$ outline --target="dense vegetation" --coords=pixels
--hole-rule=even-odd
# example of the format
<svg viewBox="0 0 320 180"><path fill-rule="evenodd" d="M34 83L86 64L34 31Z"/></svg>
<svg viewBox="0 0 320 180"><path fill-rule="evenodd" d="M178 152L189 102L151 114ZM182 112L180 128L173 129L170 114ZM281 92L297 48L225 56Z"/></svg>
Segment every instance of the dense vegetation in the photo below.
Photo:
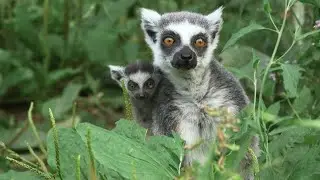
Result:
<svg viewBox="0 0 320 180"><path fill-rule="evenodd" d="M198 179L238 179L237 168L241 158L247 150L249 137L256 133L260 135L262 152L259 158L252 155L254 162L252 169L260 179L319 179L320 175L320 31L314 28L315 21L320 18L320 0L201 0L69 0L5 0L0 3L0 179L39 179L44 178L73 179L187 179L192 176ZM140 26L139 7L146 7L162 12L181 10L189 10L205 14L222 5L225 7L223 16L224 23L216 56L224 65L240 79L253 103L237 118L227 116L219 128L219 139L213 146L212 160L204 167L195 166L191 169L180 169L182 156L190 147L184 148L183 143L179 136L146 138L146 130L131 121L123 119L125 108L121 89L109 78L107 64L124 65L137 59L151 61L152 55L144 40ZM215 110L207 110L213 116L220 113Z"/></svg>

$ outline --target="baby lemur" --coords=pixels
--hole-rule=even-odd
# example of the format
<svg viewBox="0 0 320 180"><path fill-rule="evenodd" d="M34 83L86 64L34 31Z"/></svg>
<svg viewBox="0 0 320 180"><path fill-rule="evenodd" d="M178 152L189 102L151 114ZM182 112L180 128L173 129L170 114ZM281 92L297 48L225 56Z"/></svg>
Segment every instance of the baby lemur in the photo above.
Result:
<svg viewBox="0 0 320 180"><path fill-rule="evenodd" d="M109 65L111 76L113 80L115 80L121 87L121 81L124 81L125 88L127 90L131 100L134 119L143 127L150 130L152 123L152 109L154 105L153 99L155 94L157 90L158 85L161 80L161 72L158 70L150 63L139 61L128 65L126 67L122 66L117 66Z"/></svg>

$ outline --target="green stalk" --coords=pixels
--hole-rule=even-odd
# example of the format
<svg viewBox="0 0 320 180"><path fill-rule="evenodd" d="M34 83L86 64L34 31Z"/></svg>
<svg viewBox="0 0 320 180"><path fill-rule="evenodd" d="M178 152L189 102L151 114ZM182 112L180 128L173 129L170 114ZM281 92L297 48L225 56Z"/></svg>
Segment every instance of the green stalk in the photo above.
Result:
<svg viewBox="0 0 320 180"><path fill-rule="evenodd" d="M96 173L96 169L95 165L94 156L91 144L91 132L89 128L88 127L86 136L87 142L87 146L90 159L90 180L96 180L97 178Z"/></svg>
<svg viewBox="0 0 320 180"><path fill-rule="evenodd" d="M74 128L75 130L76 124L76 104L77 106L76 102L73 103L72 114L72 128Z"/></svg>
<svg viewBox="0 0 320 180"><path fill-rule="evenodd" d="M131 120L133 119L132 106L130 98L126 88L125 89L124 81L122 81L121 86L122 84L121 89L122 87L124 101L125 107L125 117L127 120Z"/></svg>
<svg viewBox="0 0 320 180"><path fill-rule="evenodd" d="M9 158L11 157L6 157L7 160L15 164L19 165L19 166L24 168L30 170L30 171L35 173L42 177L44 177L46 179L53 179L52 175L42 172L39 170L28 165L16 160L17 159Z"/></svg>
<svg viewBox="0 0 320 180"><path fill-rule="evenodd" d="M33 133L35 137L39 144L40 149L45 156L47 155L47 153L41 140L37 130L34 124L32 116L33 104L33 102L31 102L30 107L28 111L28 117L29 125L31 126L32 130Z"/></svg>
<svg viewBox="0 0 320 180"><path fill-rule="evenodd" d="M80 164L81 160L80 162L81 158L81 157L79 154L76 159L76 180L81 180L81 175Z"/></svg>
<svg viewBox="0 0 320 180"><path fill-rule="evenodd" d="M43 43L45 56L44 61L44 68L46 75L48 75L50 63L50 52L49 48L47 44L48 34L49 14L49 0L44 0L43 7L44 10L43 15L43 34L42 41Z"/></svg>
<svg viewBox="0 0 320 180"><path fill-rule="evenodd" d="M25 142L27 146L29 151L32 155L33 157L34 155L34 157L38 162L44 172L48 173L48 171L44 163L40 158L40 157L36 155L36 154L33 150L29 143L27 142Z"/></svg>
<svg viewBox="0 0 320 180"><path fill-rule="evenodd" d="M272 55L268 64L265 70L261 84L259 96L258 112L257 116L257 120L262 123L259 123L261 129L261 124L263 129L265 133L267 130L266 131L266 127L265 124L264 124L261 119L262 114L261 110L261 106L263 93L265 82L270 69L274 62L277 51L279 46L286 22L287 18L287 14L290 8L288 5L287 0L285 9L284 18L281 27L280 32L279 30L277 39ZM265 134L264 132L263 136L261 135L263 139L266 151L267 156L266 154L267 161L269 161L268 152L268 137L266 133ZM261 132L263 131L261 130L260 130Z"/></svg>
<svg viewBox="0 0 320 180"><path fill-rule="evenodd" d="M53 134L55 150L55 157L56 163L58 174L61 180L63 179L61 174L60 163L60 156L59 149L58 138L58 134L56 126L55 119L53 115L52 111L49 107L49 112L50 118L52 125Z"/></svg>

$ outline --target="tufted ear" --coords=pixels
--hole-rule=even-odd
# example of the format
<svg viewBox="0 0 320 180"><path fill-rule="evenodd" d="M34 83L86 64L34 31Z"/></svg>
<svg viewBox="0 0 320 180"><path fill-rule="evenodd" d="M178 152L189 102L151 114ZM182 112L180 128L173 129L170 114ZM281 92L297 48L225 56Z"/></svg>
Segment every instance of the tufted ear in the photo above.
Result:
<svg viewBox="0 0 320 180"><path fill-rule="evenodd" d="M161 15L157 12L153 10L144 8L142 8L140 9L141 17L141 27L144 33L146 42L149 46L153 46L156 42L156 36L159 30L158 29L158 24L161 17Z"/></svg>
<svg viewBox="0 0 320 180"><path fill-rule="evenodd" d="M110 70L111 78L114 80L121 86L121 81L125 74L124 71L125 67L121 66L118 66L110 65L108 66Z"/></svg>
<svg viewBox="0 0 320 180"><path fill-rule="evenodd" d="M209 22L210 23L210 27L212 38L212 39L216 39L215 38L219 33L222 27L223 21L222 15L223 11L223 6L220 7L213 12L206 16L206 18Z"/></svg>

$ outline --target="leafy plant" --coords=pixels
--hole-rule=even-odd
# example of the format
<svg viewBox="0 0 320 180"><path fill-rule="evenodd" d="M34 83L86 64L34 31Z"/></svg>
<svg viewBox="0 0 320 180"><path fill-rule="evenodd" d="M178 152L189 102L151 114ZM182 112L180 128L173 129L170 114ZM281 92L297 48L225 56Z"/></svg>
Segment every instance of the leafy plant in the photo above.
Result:
<svg viewBox="0 0 320 180"><path fill-rule="evenodd" d="M255 162L252 167L258 179L318 179L320 175L319 133L320 123L320 70L320 31L314 23L320 16L320 5L318 1L304 0L260 0L231 0L225 1L165 0L157 1L145 0L115 1L111 0L37 1L4 1L0 3L0 112L0 138L5 144L0 144L0 173L0 179L40 179L44 178L67 179L191 179L239 179L238 169L240 160L248 150L250 136L256 134L260 135L262 152L259 157L250 156ZM145 7L164 12L180 10L190 10L207 14L220 5L224 5L224 24L216 54L221 58L222 64L237 76L241 81L252 101L251 105L239 115L240 122L223 124L219 129L219 137L213 145L210 160L203 166L196 164L190 169L180 167L183 155L191 147L183 147L183 141L176 135L169 137L155 136L146 138L146 130L129 120L132 116L127 98L122 96L121 91L106 75L106 64L125 64L139 58L150 61L152 56L145 43L140 28L138 8ZM26 110L31 101L35 102L33 116L18 118L20 114L27 115ZM46 137L45 133L50 129L50 121L45 121L50 107L56 119L51 118L54 125ZM120 120L113 127L113 122L125 115L127 120ZM11 110L21 108L21 112L12 115ZM237 132L227 127L238 127ZM76 101L78 113L73 106ZM99 126L107 127L113 130L107 130ZM45 148L40 145L46 143Z"/></svg>

